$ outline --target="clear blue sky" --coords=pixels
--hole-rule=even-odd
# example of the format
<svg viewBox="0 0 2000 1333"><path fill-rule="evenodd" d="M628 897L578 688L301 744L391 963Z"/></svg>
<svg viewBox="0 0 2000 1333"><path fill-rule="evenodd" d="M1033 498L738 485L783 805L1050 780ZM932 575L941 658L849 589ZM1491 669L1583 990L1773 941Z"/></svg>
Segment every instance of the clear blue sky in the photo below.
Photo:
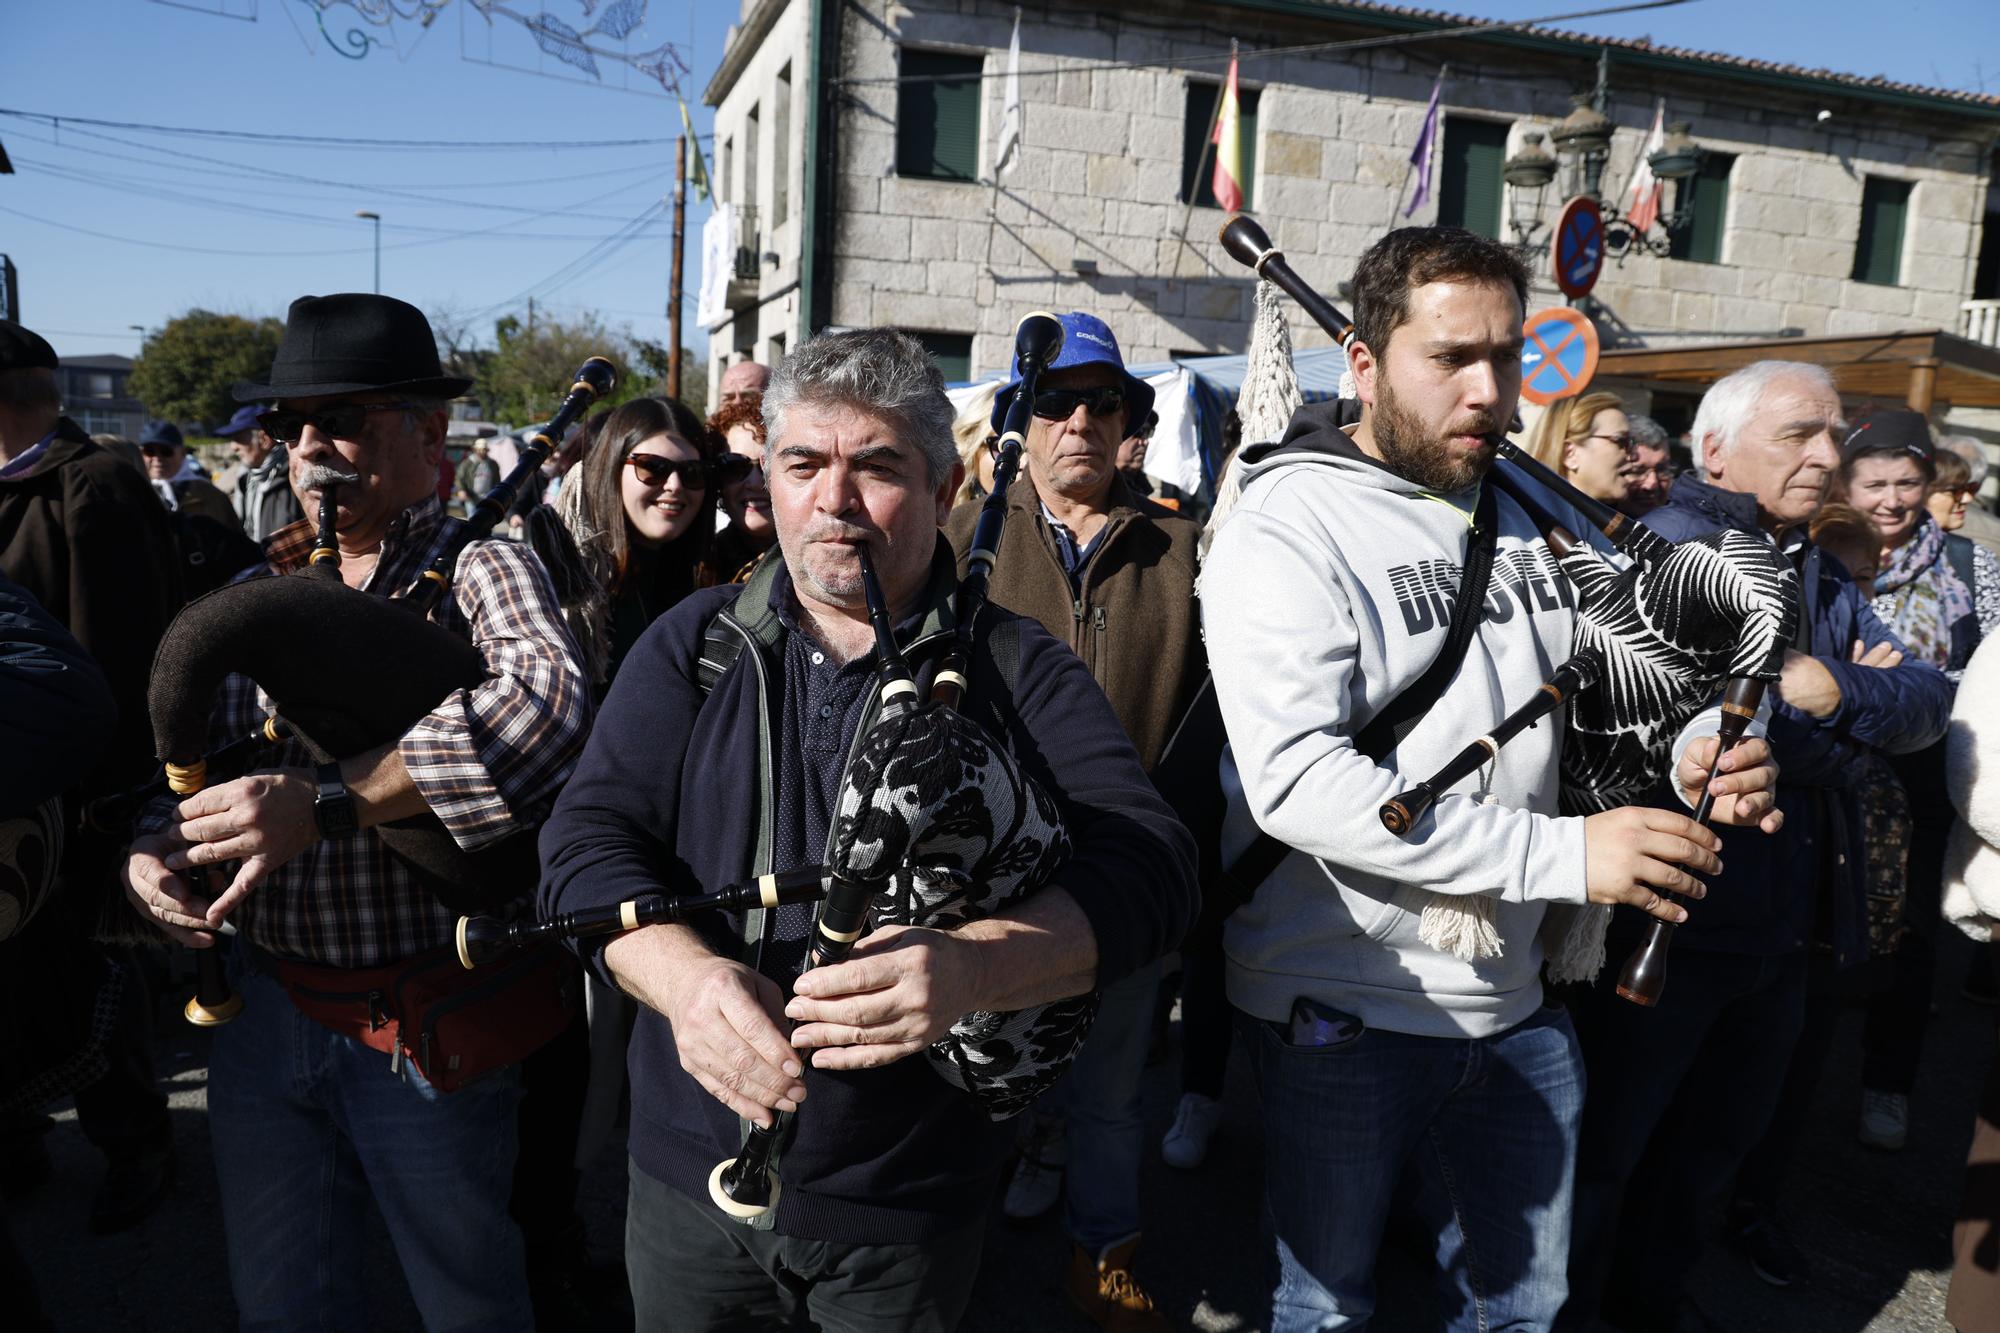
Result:
<svg viewBox="0 0 2000 1333"><path fill-rule="evenodd" d="M663 210L609 255L602 243L672 190L672 148L393 152L313 146L277 147L38 123L0 115L0 137L18 172L0 180L0 247L21 269L24 316L66 355L138 349L133 324L154 328L190 307L281 315L293 295L370 288L373 225L351 216L364 208L382 214L382 288L426 308L477 317L483 341L495 315L521 311L531 290L539 307L567 316L585 308L662 342L671 232ZM680 127L673 99L606 86L642 78L606 62L604 85L535 71L575 72L539 53L518 25L499 20L492 36L468 0L450 2L427 32L399 24L401 46L347 59L319 34L304 0L65 0L59 5L0 0L8 10L0 47L0 108L204 129L361 138L549 142L672 137ZM2000 7L1983 0L1696 0L1679 8L1561 23L1568 28L1942 86L2000 91ZM710 126L698 95L717 65L736 0L653 0L629 50L679 43L692 70L683 80L699 134ZM1529 18L1594 7L1590 0L1432 1L1437 7L1489 18ZM525 16L544 10L579 29L631 0L500 0ZM689 200L687 287L696 286L701 207ZM362 25L338 5L326 14L334 34ZM685 337L698 346L690 295Z"/></svg>

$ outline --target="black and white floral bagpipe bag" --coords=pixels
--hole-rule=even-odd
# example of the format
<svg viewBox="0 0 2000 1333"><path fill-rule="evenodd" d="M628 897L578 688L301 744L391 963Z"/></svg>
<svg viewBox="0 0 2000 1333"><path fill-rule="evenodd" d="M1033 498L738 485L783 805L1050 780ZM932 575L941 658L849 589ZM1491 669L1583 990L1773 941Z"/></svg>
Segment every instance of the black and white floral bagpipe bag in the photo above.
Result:
<svg viewBox="0 0 2000 1333"><path fill-rule="evenodd" d="M837 803L831 862L837 874L879 886L871 912L871 923L945 928L997 914L1039 889L1068 857L1071 847L1053 800L978 723L938 702L879 720L859 744ZM946 1081L972 1094L991 1118L1002 1121L1024 1110L1059 1079L1081 1047L1096 1011L1098 996L1092 993L1018 1011L968 1013L924 1053L932 1068Z"/></svg>
<svg viewBox="0 0 2000 1333"><path fill-rule="evenodd" d="M1762 534L1725 530L1675 543L1634 524L1618 535L1624 563L1579 539L1555 559L1578 594L1572 655L1590 659L1595 682L1572 693L1567 703L1569 729L1561 748L1559 809L1566 815L1586 815L1651 800L1669 771L1677 738L1699 714L1715 705L1728 682L1741 677L1775 683L1797 631L1801 607L1798 575L1788 559ZM1549 914L1542 937L1554 980L1591 980L1603 964L1608 907L1587 906ZM1497 466L1493 475L1548 531L1556 522Z"/></svg>

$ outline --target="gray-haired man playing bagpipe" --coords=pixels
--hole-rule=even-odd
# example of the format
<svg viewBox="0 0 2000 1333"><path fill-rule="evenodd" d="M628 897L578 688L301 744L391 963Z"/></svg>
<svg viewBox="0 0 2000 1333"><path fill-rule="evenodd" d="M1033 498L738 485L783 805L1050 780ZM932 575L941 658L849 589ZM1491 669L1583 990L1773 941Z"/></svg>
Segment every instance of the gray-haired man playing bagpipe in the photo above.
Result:
<svg viewBox="0 0 2000 1333"><path fill-rule="evenodd" d="M980 1251L985 1211L1013 1134L969 1094L941 1078L934 1045L968 1014L1021 1010L1086 993L1135 972L1176 945L1194 906L1191 841L1148 781L1114 713L1080 660L1039 626L990 605L975 618L962 704L1005 759L1046 793L1073 850L1026 899L951 931L895 924L867 930L841 959L800 974L801 961L833 934L833 903L777 900L767 909L631 928L583 957L644 1004L632 1042L632 1158L626 1256L640 1328L788 1327L803 1314L821 1329L950 1329L964 1311ZM695 593L653 624L625 660L582 761L544 832L543 916L616 907L700 894L803 868L809 880L845 840L912 840L897 804L856 817L843 803L896 692L876 678L904 654L921 680L954 648L954 557L938 530L960 477L941 377L918 342L898 332L824 334L794 351L766 390L767 467L778 546L745 584ZM723 1163L777 1134L779 1181L755 1208L733 1206ZM953 811L968 847L987 838L992 809L972 801ZM865 568L873 565L883 611L879 637L867 616ZM1004 841L968 866L974 881L1007 858ZM963 767L984 770L995 764L974 743ZM912 803L953 802L949 791L909 793Z"/></svg>
<svg viewBox="0 0 2000 1333"><path fill-rule="evenodd" d="M1258 829L1276 840L1276 862L1224 930L1229 986L1259 1084L1266 1135L1266 1191L1281 1260L1273 1333L1361 1327L1375 1310L1375 1263L1391 1210L1408 1207L1436 1234L1451 1328L1547 1328L1563 1302L1572 1160L1584 1088L1576 1041L1563 1009L1545 1003L1541 965L1584 971L1601 959L1602 920L1584 904L1626 904L1670 921L1686 914L1657 890L1701 894L1692 872L1715 871L1717 837L1680 811L1623 807L1585 818L1556 816L1562 722L1527 729L1397 834L1377 810L1527 701L1572 650L1579 611L1534 516L1489 476L1520 389L1526 273L1505 247L1453 227L1393 231L1364 254L1355 279L1356 327L1347 351L1362 407L1358 425L1340 428L1333 404L1300 409L1280 446L1245 445L1242 499L1216 534L1203 576L1203 626L1236 774L1222 851L1232 866ZM1748 740L1727 755L1716 788L1722 817L1755 825L1772 809L1768 747ZM1472 616L1460 659L1427 703L1385 740L1374 724L1441 659L1461 599ZM1689 742L1676 774L1683 790L1704 786L1717 739ZM1492 562L1484 597L1454 596L1475 558ZM1576 533L1592 526L1550 494L1546 503Z"/></svg>

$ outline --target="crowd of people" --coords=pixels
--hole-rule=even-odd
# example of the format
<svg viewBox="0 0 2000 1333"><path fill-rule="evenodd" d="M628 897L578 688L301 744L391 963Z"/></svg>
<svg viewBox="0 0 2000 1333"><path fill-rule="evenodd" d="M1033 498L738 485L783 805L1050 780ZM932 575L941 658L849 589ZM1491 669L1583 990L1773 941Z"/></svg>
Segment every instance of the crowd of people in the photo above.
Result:
<svg viewBox="0 0 2000 1333"><path fill-rule="evenodd" d="M1387 234L1355 273L1350 397L1300 407L1280 435L1231 448L1232 505L1146 476L1155 397L1096 314L1060 315L1060 345L957 413L920 342L886 328L816 335L776 366L728 365L708 418L669 396L638 396L580 418L547 461L507 484L484 444L448 463L447 406L471 384L442 370L422 312L382 295L300 297L265 380L236 386L229 473L206 477L172 422L94 443L61 413L52 348L28 328L0 322L0 718L12 760L0 786L0 978L60 1020L0 1043L0 1186L13 1197L47 1177L48 1108L65 1095L109 1165L90 1212L97 1232L142 1226L174 1181L173 1140L150 1061L149 1020L169 941L225 962L190 1010L213 1023L207 1101L233 1298L243 1328L361 1327L360 1237L372 1201L428 1329L564 1328L587 1318L577 1180L629 1107L625 1274L641 1329L952 1329L964 1317L991 1210L1026 1220L1062 1207L1068 1300L1107 1330L1168 1328L1146 1285L1141 1237L1188 1222L1142 1215L1139 1177L1150 1152L1187 1171L1207 1160L1239 1043L1261 1106L1274 1333L1365 1327L1392 1218L1416 1225L1452 1328L1711 1328L1685 1283L1717 1229L1776 1287L1806 1277L1785 1223L1789 1168L1845 1003L1867 1006L1861 1143L1903 1150L1944 922L1986 940L2000 907L1991 763L2000 586L1979 450L1904 408L1849 409L1821 367L1767 360L1712 384L1683 442L1601 389L1547 407L1522 443L1556 481L1496 460L1516 416L1527 274L1505 246L1436 226ZM1764 702L1665 713L1637 798L1575 803L1567 721L1492 737L1582 644L1590 595L1565 553L1601 502L1673 543L1750 542L1783 572L1790 639ZM1979 1128L1950 1315L1964 1333L2000 1327L1988 1161L2000 1158L2000 1126ZM1178 998L1182 1091L1170 1126L1148 1125L1139 1096L1150 1046ZM1617 967L1656 922L1676 927L1666 999L1632 1004ZM1478 737L1485 754L1399 832L1379 811ZM189 630L180 607L213 589L299 630ZM933 688L967 719L940 754L895 748ZM27 1328L55 1326L15 1245L0 1235L0 1272ZM490 962L468 954L468 915L539 941ZM888 866L863 920L840 905L872 855ZM205 755L170 748L162 714L206 718ZM766 1192L739 1192L737 1160L776 1144ZM1030 891L989 903L981 887L1014 877ZM1984 953L1967 987L2000 1000ZM972 1020L1036 1016L1023 1037ZM387 700L444 679L406 714Z"/></svg>

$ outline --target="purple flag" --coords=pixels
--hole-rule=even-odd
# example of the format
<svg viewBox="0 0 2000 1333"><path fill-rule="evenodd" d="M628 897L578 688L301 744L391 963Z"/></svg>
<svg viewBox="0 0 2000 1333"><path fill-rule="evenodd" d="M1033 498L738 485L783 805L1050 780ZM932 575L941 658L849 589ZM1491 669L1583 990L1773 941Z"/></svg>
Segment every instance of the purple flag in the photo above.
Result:
<svg viewBox="0 0 2000 1333"><path fill-rule="evenodd" d="M1432 178L1433 144L1438 125L1440 95L1444 74L1442 68L1429 100L1421 132L1409 160L1416 170L1417 186L1402 216L1408 218L1429 199Z"/></svg>

